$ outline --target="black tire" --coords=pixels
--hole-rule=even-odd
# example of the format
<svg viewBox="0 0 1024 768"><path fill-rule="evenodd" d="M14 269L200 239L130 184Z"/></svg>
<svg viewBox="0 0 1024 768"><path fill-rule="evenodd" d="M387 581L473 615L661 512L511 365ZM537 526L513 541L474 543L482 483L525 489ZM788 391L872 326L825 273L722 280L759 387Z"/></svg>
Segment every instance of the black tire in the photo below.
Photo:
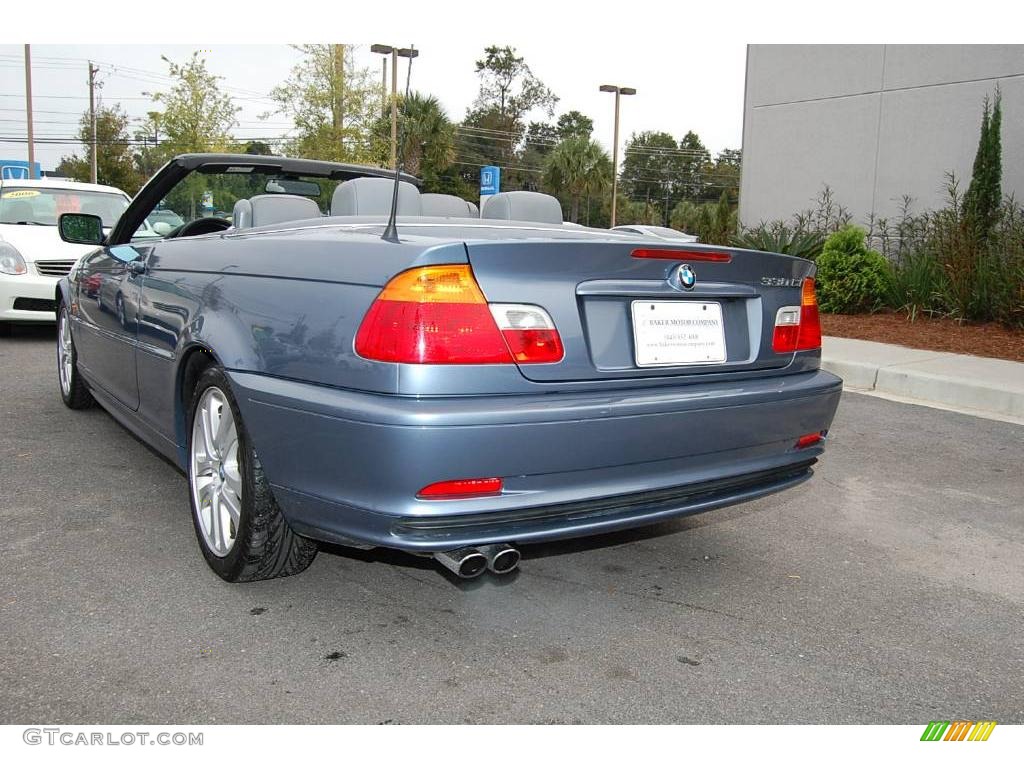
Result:
<svg viewBox="0 0 1024 768"><path fill-rule="evenodd" d="M12 336L12 332L13 328L11 323L3 321L0 321L0 338L8 338Z"/></svg>
<svg viewBox="0 0 1024 768"><path fill-rule="evenodd" d="M77 353L71 331L70 317L66 306L63 302L58 306L57 315L57 348L58 386L62 400L67 407L74 410L86 409L94 405L94 400L84 380L77 367ZM61 324L66 324L70 348L67 353L70 357L70 372L67 383L63 377L61 369L62 365L62 330L65 326Z"/></svg>
<svg viewBox="0 0 1024 768"><path fill-rule="evenodd" d="M298 535L291 529L275 499L258 457L246 430L227 378L219 366L213 365L200 375L190 401L187 435L189 459L187 469L190 503L196 536L205 559L215 573L227 582L248 582L298 574L310 565L318 551L314 541ZM238 440L238 464L242 487L239 520L233 544L224 556L218 556L207 543L201 526L193 480L192 442L195 414L204 393L213 386L223 392L232 411Z"/></svg>

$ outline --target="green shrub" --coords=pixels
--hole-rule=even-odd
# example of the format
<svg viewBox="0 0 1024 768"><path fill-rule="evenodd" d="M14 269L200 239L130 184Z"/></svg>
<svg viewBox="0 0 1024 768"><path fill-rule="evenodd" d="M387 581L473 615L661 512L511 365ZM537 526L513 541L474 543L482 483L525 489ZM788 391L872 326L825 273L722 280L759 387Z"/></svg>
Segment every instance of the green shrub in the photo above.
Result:
<svg viewBox="0 0 1024 768"><path fill-rule="evenodd" d="M743 248L790 255L813 260L820 254L825 238L820 232L804 230L798 226L791 226L781 221L762 223L756 227L745 230L732 238L732 245Z"/></svg>
<svg viewBox="0 0 1024 768"><path fill-rule="evenodd" d="M875 310L883 306L889 294L890 272L888 263L880 253L867 248L865 231L853 225L843 228L828 237L817 260L817 285L819 305L823 312L838 313L855 313Z"/></svg>

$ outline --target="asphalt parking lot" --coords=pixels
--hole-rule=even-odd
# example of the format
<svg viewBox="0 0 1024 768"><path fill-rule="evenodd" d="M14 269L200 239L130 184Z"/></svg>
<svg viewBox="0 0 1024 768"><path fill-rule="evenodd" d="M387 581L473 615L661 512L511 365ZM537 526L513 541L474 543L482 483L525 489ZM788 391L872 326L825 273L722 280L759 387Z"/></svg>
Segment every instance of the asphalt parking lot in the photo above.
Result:
<svg viewBox="0 0 1024 768"><path fill-rule="evenodd" d="M937 719L1024 721L1024 427L847 393L833 428L830 450L810 482L782 495L640 531L523 549L523 567L514 577L455 583L428 560L385 552L323 551L308 571L298 577L244 585L224 584L206 567L194 539L184 478L101 411L68 412L57 395L52 329L35 329L0 341L0 489L0 722L424 723L429 722L923 723Z"/></svg>

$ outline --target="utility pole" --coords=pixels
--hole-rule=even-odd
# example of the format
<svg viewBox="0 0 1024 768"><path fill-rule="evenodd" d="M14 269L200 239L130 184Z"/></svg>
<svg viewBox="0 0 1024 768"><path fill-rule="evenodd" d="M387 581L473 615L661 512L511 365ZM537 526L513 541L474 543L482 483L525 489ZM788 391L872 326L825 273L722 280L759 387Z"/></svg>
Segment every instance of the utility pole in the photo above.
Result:
<svg viewBox="0 0 1024 768"><path fill-rule="evenodd" d="M598 89L602 92L611 92L615 94L614 128L613 151L613 177L610 226L614 227L616 223L617 191L618 165L619 129L620 95L635 95L637 89L612 85L601 85Z"/></svg>
<svg viewBox="0 0 1024 768"><path fill-rule="evenodd" d="M345 48L344 44L334 44L332 52L335 86L335 102L333 106L333 113L334 126L339 132L339 142L343 148L344 142L343 130L344 126L344 56Z"/></svg>
<svg viewBox="0 0 1024 768"><path fill-rule="evenodd" d="M382 59L382 88L381 93L382 97L381 108L381 117L384 118L387 113L387 83L388 59L385 55Z"/></svg>
<svg viewBox="0 0 1024 768"><path fill-rule="evenodd" d="M28 151L28 179L34 179L34 146L33 125L32 102L31 69L31 63L30 44L24 44L24 57L26 92L26 116Z"/></svg>
<svg viewBox="0 0 1024 768"><path fill-rule="evenodd" d="M91 150L90 179L93 184L97 184L97 124L95 108L95 76L98 72L99 67L94 67L90 60L88 66L90 125L91 123Z"/></svg>

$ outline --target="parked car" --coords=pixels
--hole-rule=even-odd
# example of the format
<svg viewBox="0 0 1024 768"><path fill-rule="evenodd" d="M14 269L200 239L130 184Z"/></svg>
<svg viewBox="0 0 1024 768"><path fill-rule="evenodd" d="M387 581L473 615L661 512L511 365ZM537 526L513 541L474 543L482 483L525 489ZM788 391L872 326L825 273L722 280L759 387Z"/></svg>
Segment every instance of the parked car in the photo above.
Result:
<svg viewBox="0 0 1024 768"><path fill-rule="evenodd" d="M165 208L159 208L151 213L147 218L147 222L154 231L162 235L168 234L185 223L183 218L173 210Z"/></svg>
<svg viewBox="0 0 1024 768"><path fill-rule="evenodd" d="M697 236L667 227L653 225L635 224L619 225L612 228L612 231L643 235L648 237L670 241L683 242L698 242Z"/></svg>
<svg viewBox="0 0 1024 768"><path fill-rule="evenodd" d="M58 215L67 212L81 212L97 215L108 230L128 205L129 197L118 188L53 179L25 180L0 179L0 335L9 335L12 323L55 322L54 292L57 281L69 272L79 257L96 248L63 242L57 230Z"/></svg>
<svg viewBox="0 0 1024 768"><path fill-rule="evenodd" d="M318 161L244 155L183 155L171 161L143 188L106 237L100 220L77 212L60 218L64 238L96 248L56 289L60 396L71 409L99 402L139 438L170 459L187 475L195 533L206 562L224 580L245 581L297 573L310 565L320 540L359 548L386 547L432 556L462 578L517 568L520 544L631 528L733 504L793 487L810 477L840 399L841 380L820 369L820 334L811 262L799 258L563 225L558 200L532 192L499 193L487 201L480 217L424 216L415 178L396 183L386 171ZM134 237L160 200L198 196L206 186L236 199L231 223L213 217L188 220L169 238ZM112 313L85 296L121 296L120 310ZM301 194L273 193L282 188L309 190Z"/></svg>

